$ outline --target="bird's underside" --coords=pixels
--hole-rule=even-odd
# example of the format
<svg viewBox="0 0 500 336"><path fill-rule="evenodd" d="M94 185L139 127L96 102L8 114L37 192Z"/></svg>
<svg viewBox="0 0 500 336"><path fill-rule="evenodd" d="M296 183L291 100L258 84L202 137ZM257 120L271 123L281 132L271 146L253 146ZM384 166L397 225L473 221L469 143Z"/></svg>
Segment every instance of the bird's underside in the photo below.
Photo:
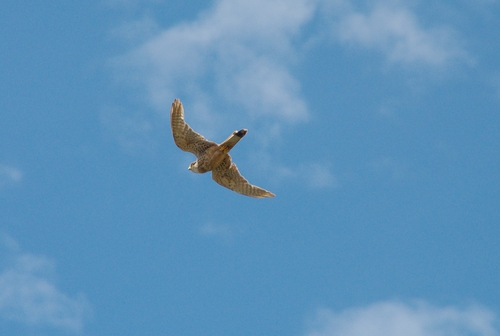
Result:
<svg viewBox="0 0 500 336"><path fill-rule="evenodd" d="M225 141L220 144L207 140L201 135L193 131L189 125L184 121L184 112L182 104L179 99L175 99L171 108L171 125L174 141L181 150L193 153L198 159L187 168L196 173L205 173L212 170L212 178L219 184L227 188L243 195L257 198L274 197L274 194L257 186L251 184L242 176L234 163L232 163L231 157L228 153L247 132L246 129L233 132Z"/></svg>

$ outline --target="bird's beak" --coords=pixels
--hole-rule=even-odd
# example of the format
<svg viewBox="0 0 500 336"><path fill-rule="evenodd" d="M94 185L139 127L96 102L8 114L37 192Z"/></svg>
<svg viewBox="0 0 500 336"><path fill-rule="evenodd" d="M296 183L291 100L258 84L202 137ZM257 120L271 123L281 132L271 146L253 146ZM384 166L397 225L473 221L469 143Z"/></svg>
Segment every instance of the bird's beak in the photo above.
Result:
<svg viewBox="0 0 500 336"><path fill-rule="evenodd" d="M188 166L188 170L191 170L191 166L192 165Z"/></svg>

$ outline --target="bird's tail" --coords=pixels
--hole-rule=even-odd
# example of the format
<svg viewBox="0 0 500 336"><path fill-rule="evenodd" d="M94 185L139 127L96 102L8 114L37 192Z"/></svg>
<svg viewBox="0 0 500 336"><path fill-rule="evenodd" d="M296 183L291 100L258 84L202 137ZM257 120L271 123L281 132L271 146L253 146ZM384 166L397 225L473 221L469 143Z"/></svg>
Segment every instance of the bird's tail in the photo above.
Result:
<svg viewBox="0 0 500 336"><path fill-rule="evenodd" d="M246 129L243 129L239 131L235 131L223 142L220 145L221 150L225 153L227 153L246 135L247 131Z"/></svg>

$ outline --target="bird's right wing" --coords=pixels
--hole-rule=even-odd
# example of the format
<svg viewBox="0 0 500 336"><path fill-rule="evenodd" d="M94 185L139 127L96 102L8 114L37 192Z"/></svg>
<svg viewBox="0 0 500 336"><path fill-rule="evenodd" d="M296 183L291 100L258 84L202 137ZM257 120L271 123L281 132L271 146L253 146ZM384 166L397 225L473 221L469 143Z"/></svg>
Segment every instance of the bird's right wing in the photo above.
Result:
<svg viewBox="0 0 500 336"><path fill-rule="evenodd" d="M170 118L171 116L171 125L174 141L181 150L193 153L197 156L202 153L208 148L218 144L207 140L201 135L192 130L192 128L184 121L184 110L182 104L179 99L175 99L172 104Z"/></svg>
<svg viewBox="0 0 500 336"><path fill-rule="evenodd" d="M274 194L257 186L250 184L240 173L236 165L231 162L231 158L228 153L222 162L222 163L212 170L212 177L214 181L223 186L240 194L248 196L257 198L274 197Z"/></svg>

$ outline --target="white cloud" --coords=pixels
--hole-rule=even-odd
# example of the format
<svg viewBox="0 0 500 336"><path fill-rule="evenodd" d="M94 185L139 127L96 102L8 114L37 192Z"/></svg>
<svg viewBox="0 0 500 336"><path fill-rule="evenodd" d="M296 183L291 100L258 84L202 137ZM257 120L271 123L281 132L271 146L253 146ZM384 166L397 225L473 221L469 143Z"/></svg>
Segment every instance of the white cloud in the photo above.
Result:
<svg viewBox="0 0 500 336"><path fill-rule="evenodd" d="M153 127L152 123L142 115L133 114L127 114L117 108L108 108L102 110L100 116L102 126L117 140L119 145L127 152L134 154L142 152L148 152L154 147L151 138L151 131Z"/></svg>
<svg viewBox="0 0 500 336"><path fill-rule="evenodd" d="M339 186L339 183L329 164L314 162L308 162L300 163L295 166L286 166L276 162L270 154L264 151L257 151L250 154L250 162L255 165L254 167L267 175L272 180L278 183L283 180L293 180L312 189L322 189L335 188ZM250 181L259 185L259 183L257 183L251 179Z"/></svg>
<svg viewBox="0 0 500 336"><path fill-rule="evenodd" d="M497 72L492 75L493 76L490 82L492 86L495 91L495 95L497 99L500 99L500 73Z"/></svg>
<svg viewBox="0 0 500 336"><path fill-rule="evenodd" d="M201 14L197 21L183 23L164 30L127 54L114 60L114 64L128 72L131 76L146 86L146 94L151 105L158 110L165 111L175 96L188 97L196 106L198 97L207 105L224 99L241 107L248 113L255 111L260 116L276 118L287 123L306 119L308 114L305 102L300 96L300 85L287 66L292 62L295 51L291 40L300 32L300 28L311 19L315 8L310 0L259 0L255 1L243 0L221 0L216 2L212 9Z"/></svg>
<svg viewBox="0 0 500 336"><path fill-rule="evenodd" d="M112 7L117 7L126 9L131 10L143 3L158 3L162 0L103 0L103 4Z"/></svg>
<svg viewBox="0 0 500 336"><path fill-rule="evenodd" d="M141 42L146 38L150 38L157 33L159 29L158 24L154 20L149 17L145 16L138 20L130 22L125 23L120 26L113 29L110 33L111 38L119 39L124 41L138 43L136 42Z"/></svg>
<svg viewBox="0 0 500 336"><path fill-rule="evenodd" d="M90 306L84 296L80 294L75 298L70 298L59 290L52 279L54 272L54 263L48 259L44 257L21 252L16 242L11 237L3 237L3 246L9 250L10 257L7 261L7 265L3 265L0 275L0 318L15 321L32 326L47 326L71 332L80 332L83 327L84 319L90 314Z"/></svg>
<svg viewBox="0 0 500 336"><path fill-rule="evenodd" d="M410 10L401 5L384 1L379 1L368 14L352 11L345 12L340 19L338 35L341 41L348 42L367 48L377 49L385 53L390 61L402 63L418 63L436 66L444 66L457 59L467 60L467 56L451 28L443 26L425 29L419 24L417 16Z"/></svg>
<svg viewBox="0 0 500 336"><path fill-rule="evenodd" d="M318 163L310 163L301 166L298 171L298 173L305 181L309 186L315 189L337 187L338 185L337 179L336 179L331 171L330 166Z"/></svg>
<svg viewBox="0 0 500 336"><path fill-rule="evenodd" d="M421 63L433 65L446 65L453 60L466 58L466 54L451 28L443 26L428 28L422 27L416 15L398 1L379 0L367 14L353 10L352 1L342 0L219 0L208 10L201 13L196 20L183 23L161 30L157 22L147 16L115 30L115 34L130 37L156 35L149 37L138 47L111 61L130 82L135 82L138 88L144 87L148 102L157 110L165 112L174 97L187 97L192 105L217 105L218 101L230 102L251 116L267 117L284 122L294 122L307 119L308 115L307 104L301 96L300 82L295 78L291 70L299 47L296 42L306 25L312 21L316 12L322 9L336 17L332 24L339 40L383 51L391 61L403 63Z"/></svg>
<svg viewBox="0 0 500 336"><path fill-rule="evenodd" d="M495 336L500 334L498 327L499 320L491 310L478 306L472 306L461 308L451 306L445 307L436 307L421 301L409 304L389 301L377 303L364 307L348 309L338 313L325 309L321 310L317 313L310 326L310 330L305 335L310 336L463 336L467 335L490 336Z"/></svg>
<svg viewBox="0 0 500 336"><path fill-rule="evenodd" d="M226 242L231 242L234 238L238 232L236 232L236 228L228 225L224 224L209 222L199 227L198 231L202 236L209 237L213 237L221 239Z"/></svg>
<svg viewBox="0 0 500 336"><path fill-rule="evenodd" d="M22 172L18 169L8 165L0 164L0 188L8 184L13 183L20 182L23 176Z"/></svg>

